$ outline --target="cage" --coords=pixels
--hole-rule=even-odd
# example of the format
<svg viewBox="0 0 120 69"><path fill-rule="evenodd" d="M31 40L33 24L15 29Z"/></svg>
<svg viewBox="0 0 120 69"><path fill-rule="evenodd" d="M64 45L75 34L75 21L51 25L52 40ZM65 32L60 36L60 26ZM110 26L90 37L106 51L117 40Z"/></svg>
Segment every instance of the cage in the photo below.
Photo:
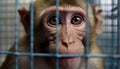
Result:
<svg viewBox="0 0 120 69"><path fill-rule="evenodd" d="M119 6L120 1L118 0L87 0L85 1L93 4L93 5L101 7L103 10L102 14L103 18L103 23L102 30L103 30L102 34L98 35L97 38L97 42L98 44L101 48L103 52L104 53L100 56L98 57L103 57L103 58L105 62L105 69L120 69L120 41L119 43L120 38L119 33L120 35L120 15L120 4ZM6 56L6 55L11 54L16 54L18 57L17 53L11 53L9 50L9 49L13 43L17 43L17 40L25 34L23 30L23 26L19 23L20 21L20 19L17 10L22 7L24 6L28 8L30 3L34 2L34 0L1 0L0 3L0 35L0 66L4 60ZM32 67L32 59L31 61L31 69ZM31 10L33 9L31 6ZM18 69L17 67L16 65L16 69ZM57 69L58 69L57 65L56 68ZM59 3L59 0L55 0L58 1ZM33 56L32 54L31 58ZM88 4L87 2L86 4ZM16 58L17 60L17 57Z"/></svg>

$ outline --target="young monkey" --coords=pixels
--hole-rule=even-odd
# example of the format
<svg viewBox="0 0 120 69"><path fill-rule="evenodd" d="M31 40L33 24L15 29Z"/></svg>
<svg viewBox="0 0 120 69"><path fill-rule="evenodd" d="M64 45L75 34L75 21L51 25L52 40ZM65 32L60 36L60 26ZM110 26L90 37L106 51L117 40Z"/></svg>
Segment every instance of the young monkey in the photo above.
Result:
<svg viewBox="0 0 120 69"><path fill-rule="evenodd" d="M84 55L86 46L85 47L86 39L86 1L84 0L60 0L60 6L58 7L60 15L59 14L58 33L59 37L58 46L59 52L57 52L61 55L68 55L72 54L77 55ZM55 5L56 1L54 0L36 0L34 3L34 53L39 53L56 54L56 30L56 3ZM93 7L90 3L88 6L88 14L89 32L89 55L94 54L101 54L101 50L97 44L96 40L96 36L101 33L102 16L101 15L102 10L99 8ZM23 24L26 35L19 40L18 43L18 52L21 53L25 52L30 54L30 11L24 8L18 10L19 13L21 18L21 23ZM59 62L59 69L85 69L86 63L86 58L84 57L76 57L72 56L74 57L60 57L58 58ZM34 69L55 69L56 67L56 57L44 57L34 56L34 58L33 65ZM93 58L88 58L88 69L104 69L104 65L103 60L104 59L95 57ZM15 56L16 55L12 54L7 56L5 60L0 69L15 69ZM18 68L21 69L30 69L30 56L28 55L24 56L18 56ZM10 51L15 52L15 46L14 44L10 50Z"/></svg>

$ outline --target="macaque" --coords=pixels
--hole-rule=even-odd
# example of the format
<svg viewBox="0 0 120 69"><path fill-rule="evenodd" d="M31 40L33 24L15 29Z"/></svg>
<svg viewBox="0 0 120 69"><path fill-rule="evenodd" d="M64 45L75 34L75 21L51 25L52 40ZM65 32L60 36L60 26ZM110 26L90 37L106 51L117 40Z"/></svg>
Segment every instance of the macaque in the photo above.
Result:
<svg viewBox="0 0 120 69"><path fill-rule="evenodd" d="M56 54L56 31L56 23L57 19L59 20L58 27L58 35L59 37L58 42L58 46L59 52L58 50L59 55L67 55L71 54L78 55L85 55L86 44L86 34L86 13L86 1L84 0L60 0L60 6L58 7L60 15L59 14L59 18L56 17L56 1L54 0L36 0L34 3L34 49L34 53L38 53L38 54L42 53L47 54ZM86 57L75 56L71 57L60 57L50 56L52 57L44 56L34 56L33 63L33 65L34 69L55 69L56 67L56 60L58 57L59 63L59 69L86 69ZM97 44L96 40L96 36L101 33L102 17L101 15L102 9L92 6L92 4L89 4L88 7L88 13L89 33L89 53L87 54L92 55L96 54L100 55L102 53L101 50ZM22 8L18 10L18 11L20 15L22 25L23 24L26 35L18 40L18 52L21 53L30 53L30 10L25 8ZM102 57L96 58L98 57L92 57L88 58L88 69L104 69L104 63ZM10 54L9 56L8 54L0 69L15 69L15 64L16 66L15 59L16 54ZM21 69L30 69L30 55L18 55L18 68ZM15 52L15 46L14 44L10 50L11 52Z"/></svg>

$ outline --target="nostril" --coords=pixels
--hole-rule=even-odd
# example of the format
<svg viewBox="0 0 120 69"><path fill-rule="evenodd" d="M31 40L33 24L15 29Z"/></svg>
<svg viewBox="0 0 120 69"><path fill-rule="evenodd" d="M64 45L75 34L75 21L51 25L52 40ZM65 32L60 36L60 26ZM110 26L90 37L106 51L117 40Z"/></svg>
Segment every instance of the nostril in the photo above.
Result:
<svg viewBox="0 0 120 69"><path fill-rule="evenodd" d="M62 43L64 46L68 46L74 43L74 41L72 41L66 40L68 41L63 40Z"/></svg>
<svg viewBox="0 0 120 69"><path fill-rule="evenodd" d="M65 41L62 42L63 46L69 46L69 43L67 42L63 42Z"/></svg>
<svg viewBox="0 0 120 69"><path fill-rule="evenodd" d="M71 44L75 43L75 41L70 41L69 44Z"/></svg>

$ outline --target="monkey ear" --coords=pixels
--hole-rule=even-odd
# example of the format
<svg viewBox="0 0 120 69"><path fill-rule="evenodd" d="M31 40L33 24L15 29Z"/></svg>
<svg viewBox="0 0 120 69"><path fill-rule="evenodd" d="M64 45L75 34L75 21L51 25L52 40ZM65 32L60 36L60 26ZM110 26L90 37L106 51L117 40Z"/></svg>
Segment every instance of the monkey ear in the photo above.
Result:
<svg viewBox="0 0 120 69"><path fill-rule="evenodd" d="M96 32L97 34L101 34L102 32L102 9L98 7L95 7L95 15L96 27Z"/></svg>
<svg viewBox="0 0 120 69"><path fill-rule="evenodd" d="M22 9L18 9L18 12L20 16L21 22L23 24L26 34L29 34L30 30L30 14L29 10L25 8L20 8Z"/></svg>

